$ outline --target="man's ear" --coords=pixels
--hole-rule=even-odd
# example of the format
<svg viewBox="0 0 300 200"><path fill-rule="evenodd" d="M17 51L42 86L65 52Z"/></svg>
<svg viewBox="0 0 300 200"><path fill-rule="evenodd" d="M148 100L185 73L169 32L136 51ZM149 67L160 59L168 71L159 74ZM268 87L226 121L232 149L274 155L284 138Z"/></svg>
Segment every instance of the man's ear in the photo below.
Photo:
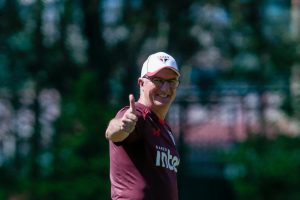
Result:
<svg viewBox="0 0 300 200"><path fill-rule="evenodd" d="M138 84L139 86L143 86L144 82L145 81L141 78L138 79Z"/></svg>

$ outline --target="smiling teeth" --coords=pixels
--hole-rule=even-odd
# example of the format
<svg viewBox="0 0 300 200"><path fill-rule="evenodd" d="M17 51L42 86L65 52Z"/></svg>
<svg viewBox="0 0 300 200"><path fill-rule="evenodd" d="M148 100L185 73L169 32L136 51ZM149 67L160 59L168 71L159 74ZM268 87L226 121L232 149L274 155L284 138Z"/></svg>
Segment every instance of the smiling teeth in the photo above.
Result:
<svg viewBox="0 0 300 200"><path fill-rule="evenodd" d="M162 95L164 94L160 94L159 96L164 98L168 96L166 94Z"/></svg>

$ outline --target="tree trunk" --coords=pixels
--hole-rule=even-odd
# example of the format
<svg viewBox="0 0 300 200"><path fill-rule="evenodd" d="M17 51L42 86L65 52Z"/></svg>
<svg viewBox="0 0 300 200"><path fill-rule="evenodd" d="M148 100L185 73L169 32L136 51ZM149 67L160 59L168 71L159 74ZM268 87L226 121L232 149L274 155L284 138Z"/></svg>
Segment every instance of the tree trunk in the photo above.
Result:
<svg viewBox="0 0 300 200"><path fill-rule="evenodd" d="M105 47L105 44L102 35L103 29L101 17L102 18L99 12L99 7L101 2L98 0L81 0L82 10L83 8L84 22L84 33L87 39L88 43L88 64L87 69L98 75L99 85L97 86L99 90L93 92L97 92L101 98L99 98L99 103L106 104L109 99L109 79L111 72L111 67L108 52Z"/></svg>
<svg viewBox="0 0 300 200"><path fill-rule="evenodd" d="M299 133L300 129L300 61L298 60L297 60L292 67L291 74L290 83L290 87L292 99L292 104L294 116L297 122L297 130ZM300 0L292 0L291 19L291 34L292 40L296 42L295 43L299 44L300 40ZM296 56L299 58L300 54Z"/></svg>

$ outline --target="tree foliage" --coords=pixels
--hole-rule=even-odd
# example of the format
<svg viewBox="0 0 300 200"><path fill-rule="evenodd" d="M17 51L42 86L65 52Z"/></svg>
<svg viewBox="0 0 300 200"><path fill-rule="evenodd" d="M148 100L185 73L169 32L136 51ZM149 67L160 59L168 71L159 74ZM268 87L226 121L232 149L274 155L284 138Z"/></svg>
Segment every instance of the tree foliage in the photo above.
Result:
<svg viewBox="0 0 300 200"><path fill-rule="evenodd" d="M223 154L223 158L228 165L227 170L227 175L232 181L235 190L237 194L238 199L284 199L298 199L300 196L298 189L300 185L300 179L298 171L300 166L299 146L300 138L280 135L280 136L271 139L263 136L255 136L244 142L236 144L231 150Z"/></svg>

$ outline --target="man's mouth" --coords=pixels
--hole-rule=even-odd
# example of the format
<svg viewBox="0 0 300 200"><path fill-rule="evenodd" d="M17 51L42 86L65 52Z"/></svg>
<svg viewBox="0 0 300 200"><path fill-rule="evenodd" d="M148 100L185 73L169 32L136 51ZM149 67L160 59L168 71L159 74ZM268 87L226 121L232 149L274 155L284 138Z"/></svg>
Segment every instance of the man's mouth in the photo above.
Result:
<svg viewBox="0 0 300 200"><path fill-rule="evenodd" d="M155 100L160 103L163 104L168 104L170 101L170 95L166 94L157 94Z"/></svg>
<svg viewBox="0 0 300 200"><path fill-rule="evenodd" d="M169 96L166 94L159 94L156 96L162 97L160 98L165 98Z"/></svg>

